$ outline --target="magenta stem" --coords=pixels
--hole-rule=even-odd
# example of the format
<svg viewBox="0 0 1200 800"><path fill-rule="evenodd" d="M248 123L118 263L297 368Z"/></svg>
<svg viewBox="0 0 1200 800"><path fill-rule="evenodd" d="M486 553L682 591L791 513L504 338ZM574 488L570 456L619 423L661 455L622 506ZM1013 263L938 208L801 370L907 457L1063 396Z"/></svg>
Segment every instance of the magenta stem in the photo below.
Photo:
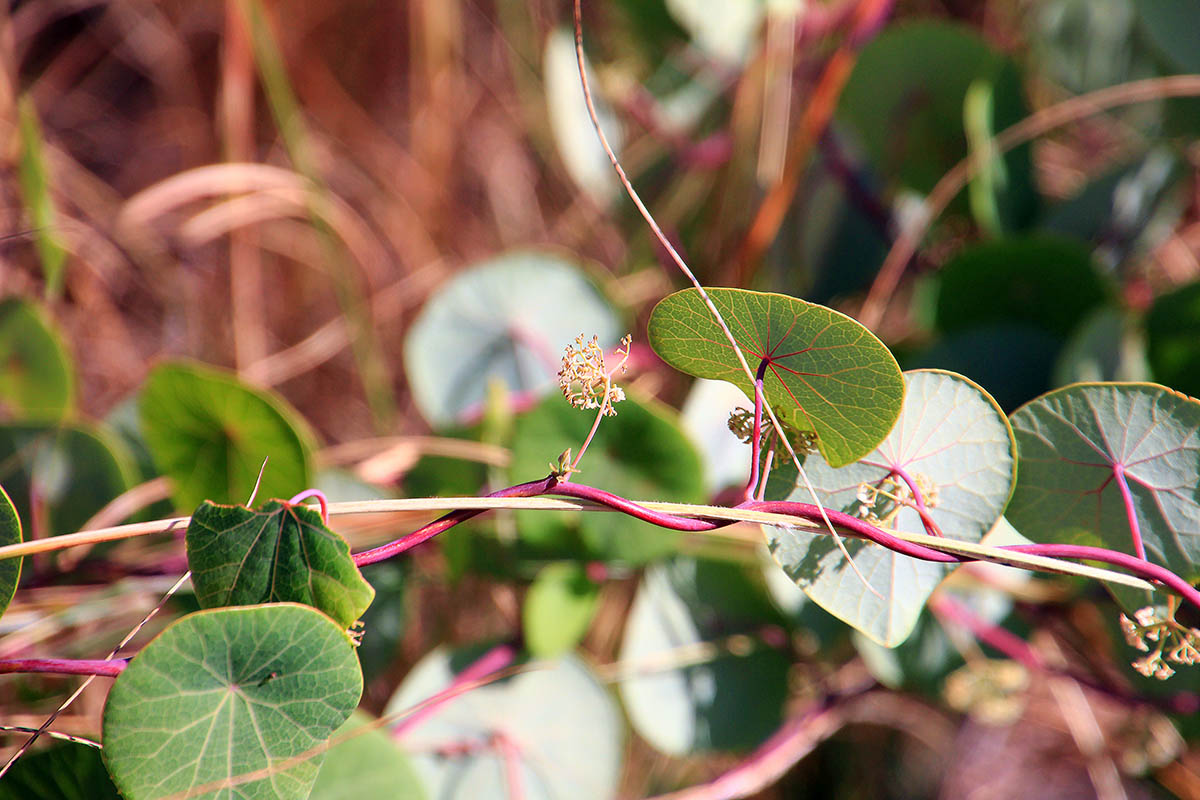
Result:
<svg viewBox="0 0 1200 800"><path fill-rule="evenodd" d="M915 480L899 465L888 465L892 475L900 478L908 487L913 496L916 510L921 518L923 526L928 534L932 536L944 537L943 532L928 512L924 498Z"/></svg>
<svg viewBox="0 0 1200 800"><path fill-rule="evenodd" d="M49 659L16 659L12 660L0 660L0 674L19 673L43 673L65 675L90 675L109 677L116 677L124 670L128 663L128 659L92 660Z"/></svg>
<svg viewBox="0 0 1200 800"><path fill-rule="evenodd" d="M379 547L353 555L354 563L359 567L385 560L420 544L464 521L484 513L485 509L453 511L407 535ZM552 475L540 480L511 486L486 495L488 497L530 497L545 494L558 482L558 478Z"/></svg>
<svg viewBox="0 0 1200 800"><path fill-rule="evenodd" d="M421 708L396 724L392 730L393 738L398 739L407 731L434 714L440 705L470 689L481 680L511 665L516 658L518 650L513 644L506 643L495 646L456 675L449 686L435 694L424 703Z"/></svg>
<svg viewBox="0 0 1200 800"><path fill-rule="evenodd" d="M755 496L755 490L759 482L759 463L760 459L763 403L763 382L766 368L769 364L769 360L764 358L760 362L755 379L755 405L753 431L751 441L752 450L750 475L744 493L744 500L749 501L753 500Z"/></svg>
<svg viewBox="0 0 1200 800"><path fill-rule="evenodd" d="M1115 463L1112 468L1123 500L1130 529L1134 552L1141 560L1146 560L1146 555L1131 491L1126 478L1123 464Z"/></svg>
<svg viewBox="0 0 1200 800"><path fill-rule="evenodd" d="M568 481L562 481L545 492L549 494L588 500L623 512L638 519L655 524L668 529L693 532L707 531L730 525L734 521L726 520L715 521L677 516L651 510L606 491Z"/></svg>
<svg viewBox="0 0 1200 800"><path fill-rule="evenodd" d="M318 501L320 507L320 511L323 523L328 525L328 501L326 495L319 489L312 488L303 491L296 495L288 501L288 505L295 505L311 497L315 497Z"/></svg>

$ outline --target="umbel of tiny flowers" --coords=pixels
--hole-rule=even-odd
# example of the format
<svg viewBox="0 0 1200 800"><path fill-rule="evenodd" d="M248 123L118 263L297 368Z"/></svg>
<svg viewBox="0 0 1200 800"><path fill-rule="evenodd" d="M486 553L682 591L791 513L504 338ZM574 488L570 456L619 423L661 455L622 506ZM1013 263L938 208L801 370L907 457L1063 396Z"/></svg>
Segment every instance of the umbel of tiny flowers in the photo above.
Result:
<svg viewBox="0 0 1200 800"><path fill-rule="evenodd" d="M1127 643L1148 655L1132 662L1133 668L1144 676L1165 680L1174 674L1174 670L1167 662L1185 665L1200 663L1200 629L1186 627L1175 621L1172 609L1160 606L1147 606L1135 612L1133 621L1122 613L1119 622Z"/></svg>
<svg viewBox="0 0 1200 800"><path fill-rule="evenodd" d="M576 457L572 461L569 449L561 455L557 466L551 465L555 474L564 477L576 471L579 463L587 449L603 417L617 414L613 404L625 399L624 391L611 380L617 372L625 373L632 337L628 334L621 339L621 346L614 352L620 359L611 369L606 366L604 352L595 335L586 343L582 333L565 350L558 375L560 388L564 396L572 406L582 409L599 409L595 420Z"/></svg>

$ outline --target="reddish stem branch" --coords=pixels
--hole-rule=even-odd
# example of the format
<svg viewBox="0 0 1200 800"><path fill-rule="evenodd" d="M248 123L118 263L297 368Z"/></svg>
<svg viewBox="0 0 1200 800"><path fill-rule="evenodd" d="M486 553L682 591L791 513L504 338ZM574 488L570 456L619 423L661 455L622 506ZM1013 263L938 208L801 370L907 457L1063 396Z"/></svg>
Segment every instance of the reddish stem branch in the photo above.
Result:
<svg viewBox="0 0 1200 800"><path fill-rule="evenodd" d="M755 378L755 407L753 429L751 439L751 469L749 479L744 494L744 501L752 501L755 496L755 490L760 480L759 471L759 464L761 453L763 398L763 384L765 371L770 362L766 357L760 361Z"/></svg>
<svg viewBox="0 0 1200 800"><path fill-rule="evenodd" d="M1127 481L1123 464L1117 463L1113 465L1113 470L1125 508L1135 554L1142 560L1146 560L1146 555L1131 491Z"/></svg>
<svg viewBox="0 0 1200 800"><path fill-rule="evenodd" d="M915 480L899 465L888 465L892 475L900 478L907 485L913 496L916 510L921 518L923 526L929 535L943 537L944 535L940 528L928 512L924 498Z"/></svg>
<svg viewBox="0 0 1200 800"><path fill-rule="evenodd" d="M427 700L421 708L396 724L392 730L392 736L397 740L406 732L433 714L439 706L462 693L465 687L473 686L483 679L510 666L516 658L518 651L514 644L504 643L494 647L456 675L450 685Z"/></svg>
<svg viewBox="0 0 1200 800"><path fill-rule="evenodd" d="M0 660L0 674L21 673L40 673L66 675L78 675L116 677L124 670L128 663L128 659L120 659L104 660L100 659L88 660L56 659L16 659L12 660Z"/></svg>

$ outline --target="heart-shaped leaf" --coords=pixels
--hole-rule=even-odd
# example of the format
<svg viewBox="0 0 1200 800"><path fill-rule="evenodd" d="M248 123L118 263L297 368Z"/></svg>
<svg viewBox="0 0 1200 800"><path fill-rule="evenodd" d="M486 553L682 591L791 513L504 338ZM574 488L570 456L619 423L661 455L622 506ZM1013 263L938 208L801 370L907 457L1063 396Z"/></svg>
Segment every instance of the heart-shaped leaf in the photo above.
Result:
<svg viewBox="0 0 1200 800"><path fill-rule="evenodd" d="M898 366L890 352L871 332L844 314L785 295L719 288L706 290L753 369L765 360L764 388L766 399L798 430L816 432L821 455L834 467L847 465L870 452L886 437L899 415L905 386ZM754 398L754 383L745 375L730 344L696 289L687 289L664 298L653 310L648 326L650 343L656 352L670 365L693 376L729 381Z"/></svg>
<svg viewBox="0 0 1200 800"><path fill-rule="evenodd" d="M1002 514L1014 486L1016 459L1012 433L1000 408L981 388L961 376L937 371L905 372L907 387L903 410L895 428L877 450L852 466L835 470L818 458L809 457L804 466L823 506L882 521L900 531L925 533L918 511L885 496L913 496L908 479L921 491L929 514L948 537L978 542ZM844 540L855 564L879 596L867 589L828 534L813 534L798 529L763 526L773 557L812 600L874 641L891 648L907 639L931 592L948 572L946 565L916 560L862 540ZM811 496L803 483L796 487L794 467L789 477L786 466L779 471L783 490L794 500L811 503Z"/></svg>
<svg viewBox="0 0 1200 800"><path fill-rule="evenodd" d="M787 694L788 660L779 652L754 641L750 636L760 627L780 622L761 586L750 579L744 570L730 563L677 558L646 570L626 623L619 660L623 668L619 688L630 720L640 735L661 752L680 756L702 751L752 748L778 728ZM740 644L731 648L729 640L732 634ZM712 650L700 659L693 654Z"/></svg>
<svg viewBox="0 0 1200 800"><path fill-rule="evenodd" d="M319 513L305 507L273 500L255 509L204 502L193 514L186 533L187 556L198 603L204 608L276 602L298 602L320 609L347 628L369 607L375 591L363 578L350 555L348 543L324 524Z"/></svg>
<svg viewBox="0 0 1200 800"><path fill-rule="evenodd" d="M1081 538L1097 540L1106 547L1137 554L1130 519L1135 519L1146 557L1193 581L1200 576L1200 509L1195 488L1200 485L1200 402L1165 387L1147 383L1080 383L1043 395L1015 411L1011 419L1016 436L1020 460L1017 486L1006 516L1022 534L1038 542L1079 542ZM1122 485L1128 486L1128 500Z"/></svg>
<svg viewBox="0 0 1200 800"><path fill-rule="evenodd" d="M451 425L463 412L481 407L489 382L498 381L511 392L544 391L554 384L563 349L580 334L597 336L602 347L614 344L620 335L619 322L609 305L574 263L551 253L519 252L497 257L465 270L435 292L423 308L405 340L405 364L414 401L424 417L435 426Z"/></svg>
<svg viewBox="0 0 1200 800"><path fill-rule="evenodd" d="M202 365L182 362L159 365L149 374L140 402L144 437L160 471L173 480L175 501L180 508L192 509L205 500L220 502L246 502L255 488L264 459L270 459L259 486L259 495L269 497L289 496L311 486L310 436L300 416L276 395L241 384L234 375Z"/></svg>
<svg viewBox="0 0 1200 800"><path fill-rule="evenodd" d="M192 613L169 626L132 660L114 683L105 706L103 722L104 757L110 773L126 800L150 800L185 793L194 798L261 800L303 800L307 798L324 756L317 748L348 718L360 699L363 684L351 639L339 625L311 607L289 604L228 608Z"/></svg>
<svg viewBox="0 0 1200 800"><path fill-rule="evenodd" d="M12 297L0 302L0 361L0 413L25 420L54 421L62 419L69 411L73 402L74 380L72 365L59 335L37 305L21 298Z"/></svg>
<svg viewBox="0 0 1200 800"><path fill-rule="evenodd" d="M504 681L486 684L439 704L432 713L404 731L398 742L410 754L430 796L443 800L511 800L512 781L518 781L524 800L607 800L615 795L620 774L622 743L620 715L613 699L578 659L568 655L553 665L524 672ZM440 649L427 656L413 668L387 706L388 715L409 710L448 687L470 657Z"/></svg>
<svg viewBox="0 0 1200 800"><path fill-rule="evenodd" d="M0 486L0 546L20 543L22 539L22 531L20 519L12 502L2 486ZM0 615L7 608L15 592L20 576L23 558L11 558L0 561Z"/></svg>

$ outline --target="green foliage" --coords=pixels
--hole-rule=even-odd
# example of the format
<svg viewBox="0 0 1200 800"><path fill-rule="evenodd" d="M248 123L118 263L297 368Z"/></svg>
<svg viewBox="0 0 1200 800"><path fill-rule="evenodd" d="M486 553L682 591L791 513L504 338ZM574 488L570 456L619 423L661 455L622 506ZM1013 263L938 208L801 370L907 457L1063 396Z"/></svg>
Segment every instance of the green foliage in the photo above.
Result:
<svg viewBox="0 0 1200 800"><path fill-rule="evenodd" d="M348 629L368 608L375 593L356 568L345 540L327 527L315 510L274 500L254 509L243 506L224 506L205 501L193 514L187 530L187 555L198 602L203 608L281 602L298 602L317 608Z"/></svg>
<svg viewBox="0 0 1200 800"><path fill-rule="evenodd" d="M989 394L961 376L935 371L905 372L907 386L904 408L894 429L878 449L853 465L835 470L818 457L809 457L804 466L822 505L908 532L926 532L918 512L870 489L880 489L897 497L912 496L911 488L892 471L901 468L920 488L927 501L929 515L947 537L977 542L994 525L1006 506L1015 481L1016 457L1013 435L1003 413ZM862 540L844 540L854 562L851 566L828 533L810 533L802 529L769 526L765 530L773 558L813 601L884 647L894 647L908 638L930 594L950 570L946 565L916 560ZM786 464L774 473L769 494L801 502L812 502L807 487ZM870 585L869 590L855 572L855 566Z"/></svg>
<svg viewBox="0 0 1200 800"><path fill-rule="evenodd" d="M59 239L57 216L50 190L48 173L43 150L43 137L35 106L30 96L23 96L19 104L19 132L21 148L19 166L21 191L29 216L45 282L45 293L48 298L56 298L62 291L66 253Z"/></svg>
<svg viewBox="0 0 1200 800"><path fill-rule="evenodd" d="M1 485L0 487L0 546L20 543L22 539L22 531L21 522L13 503ZM7 608L12 599L19 581L22 564L22 558L0 560L0 615Z"/></svg>
<svg viewBox="0 0 1200 800"><path fill-rule="evenodd" d="M536 658L556 658L573 649L585 635L595 613L599 598L599 585L590 580L583 565L571 563L556 563L547 566L541 570L527 593L522 610L522 625L527 649Z"/></svg>
<svg viewBox="0 0 1200 800"><path fill-rule="evenodd" d="M732 289L707 289L711 301L724 318L753 371L762 358L771 361L764 377L765 398L796 430L816 432L821 454L835 467L845 466L871 451L890 431L899 413L903 396L903 378L889 350L868 330L840 312L783 295ZM694 288L665 297L655 308L648 324L648 335L655 350L668 364L697 377L725 380L741 387L752 399L755 387L741 368L725 336Z"/></svg>
<svg viewBox="0 0 1200 800"><path fill-rule="evenodd" d="M311 437L299 415L275 394L248 387L223 371L185 361L157 366L148 377L140 400L143 435L160 471L172 479L176 504L183 508L194 508L207 499L216 502L246 502L255 488L264 460L270 459L258 489L261 497L288 497L311 485Z"/></svg>
<svg viewBox="0 0 1200 800"><path fill-rule="evenodd" d="M328 749L309 798L313 800L421 800L425 797L422 785L409 760L389 738L382 728L367 730L366 726L378 722L361 711L357 711L333 734L332 741L337 742L344 737L348 737Z"/></svg>
<svg viewBox="0 0 1200 800"><path fill-rule="evenodd" d="M1163 383L1195 397L1200 395L1200 283L1191 283L1158 297L1146 316L1147 352L1154 377Z"/></svg>
<svg viewBox="0 0 1200 800"><path fill-rule="evenodd" d="M27 754L13 766L0 783L0 800L118 800L122 799L105 768L100 749L79 743L60 742L47 749Z"/></svg>
<svg viewBox="0 0 1200 800"><path fill-rule="evenodd" d="M702 464L697 453L668 411L658 405L629 398L615 406L617 414L601 423L582 463L580 475L588 484L630 498L653 498L671 502L695 503L704 501ZM568 448L580 446L594 420L594 415L569 407L561 397L551 397L516 421L513 440L511 473L516 481L547 473L550 460ZM640 564L674 551L678 537L674 533L621 514L593 514L580 515L577 525L587 555L594 559ZM559 546L569 539L569 528L564 528L563 515L540 512L517 512L517 523L522 539L532 545Z"/></svg>
<svg viewBox="0 0 1200 800"><path fill-rule="evenodd" d="M217 609L191 614L168 627L134 658L113 684L104 713L104 758L112 778L127 800L152 800L188 791L198 798L244 798L248 800L307 799L325 754L319 747L351 715L362 693L362 680L350 638L339 625L307 606L279 605Z"/></svg>
<svg viewBox="0 0 1200 800"><path fill-rule="evenodd" d="M39 305L21 298L11 297L0 302L0 412L26 420L51 422L61 420L69 414L74 401L74 379L73 368L60 336Z"/></svg>

